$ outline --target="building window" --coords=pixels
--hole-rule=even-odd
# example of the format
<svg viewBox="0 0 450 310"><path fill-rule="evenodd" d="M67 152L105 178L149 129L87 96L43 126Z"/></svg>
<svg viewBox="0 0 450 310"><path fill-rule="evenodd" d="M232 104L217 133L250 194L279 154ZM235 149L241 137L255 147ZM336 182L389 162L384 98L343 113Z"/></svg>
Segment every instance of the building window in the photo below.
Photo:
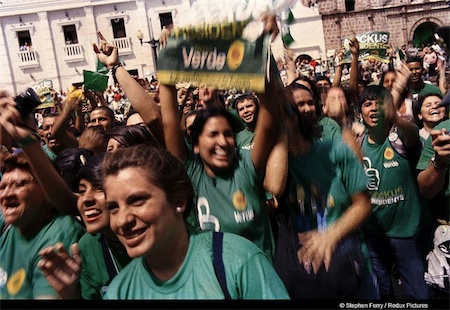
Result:
<svg viewBox="0 0 450 310"><path fill-rule="evenodd" d="M346 12L354 11L355 9L355 1L353 0L345 0L345 6Z"/></svg>
<svg viewBox="0 0 450 310"><path fill-rule="evenodd" d="M161 27L162 30L164 27L168 28L168 26L173 24L173 22L172 13L170 12L166 13L160 13L159 16Z"/></svg>
<svg viewBox="0 0 450 310"><path fill-rule="evenodd" d="M111 19L111 21L113 32L114 38L125 38L126 36L126 34L124 20L123 18L114 18L116 19Z"/></svg>
<svg viewBox="0 0 450 310"><path fill-rule="evenodd" d="M30 32L27 30L23 31L18 31L17 34L18 42L20 51L27 51L31 50L32 41L31 40Z"/></svg>
<svg viewBox="0 0 450 310"><path fill-rule="evenodd" d="M66 45L73 44L78 44L78 41L76 29L75 25L65 25L67 26L62 26L63 28L65 43Z"/></svg>

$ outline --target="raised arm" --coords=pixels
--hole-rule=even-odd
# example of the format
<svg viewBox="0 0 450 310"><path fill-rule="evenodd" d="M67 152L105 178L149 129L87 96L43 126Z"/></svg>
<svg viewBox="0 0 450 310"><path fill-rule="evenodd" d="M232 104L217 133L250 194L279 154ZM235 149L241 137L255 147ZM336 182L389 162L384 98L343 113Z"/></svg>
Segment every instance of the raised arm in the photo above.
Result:
<svg viewBox="0 0 450 310"><path fill-rule="evenodd" d="M183 134L177 108L178 104L176 98L176 91L174 86L160 84L160 102L162 117L162 124L166 149L175 156L184 161L187 155L187 147L184 141Z"/></svg>
<svg viewBox="0 0 450 310"><path fill-rule="evenodd" d="M359 48L359 43L356 37L354 35L350 37L349 42L350 49L352 57L350 73L349 87L349 91L354 95L358 95L358 80L359 72L358 68Z"/></svg>
<svg viewBox="0 0 450 310"><path fill-rule="evenodd" d="M270 81L265 83L265 93L257 95L260 99L260 106L255 131L254 140L254 147L251 151L252 160L256 170L262 174L265 170L269 155L274 145L278 132L278 126L281 113L281 109L280 104L277 100L277 98L283 98L284 94L284 90L279 77L271 70L270 77Z"/></svg>
<svg viewBox="0 0 450 310"><path fill-rule="evenodd" d="M332 87L341 85L341 80L342 76L343 64L340 63L343 57L343 51L341 50L338 54L336 58L338 59L338 62L335 64L336 66L335 74L333 78Z"/></svg>
<svg viewBox="0 0 450 310"><path fill-rule="evenodd" d="M387 119L391 119L391 122L399 128L399 133L401 134L403 143L407 147L413 147L416 143L419 138L418 127L414 123L407 120L399 116L397 112L402 103L403 99L401 95L407 84L409 77L410 71L405 63L401 63L400 69L396 73L396 78L392 88L391 92L393 99L392 103L385 106L386 110L385 111Z"/></svg>
<svg viewBox="0 0 450 310"><path fill-rule="evenodd" d="M93 46L95 52L100 62L104 64L108 70L112 70L114 76L126 95L134 109L138 112L151 131L161 144L163 144L163 136L161 124L161 113L157 104L149 94L145 90L128 72L121 64L118 57L118 48L114 45L106 41L99 31L98 35L101 40L99 48L95 43Z"/></svg>
<svg viewBox="0 0 450 310"><path fill-rule="evenodd" d="M446 86L445 88L446 74L446 60L439 57L438 56L437 62L437 66L439 69L439 79L438 84L439 88L441 91L443 96L445 96L447 91Z"/></svg>
<svg viewBox="0 0 450 310"><path fill-rule="evenodd" d="M52 128L51 135L57 139L65 148L78 147L78 140L73 134L68 131L72 117L72 115L77 118L81 118L81 104L79 98L71 97L70 93L64 101L60 117L56 118L54 126Z"/></svg>
<svg viewBox="0 0 450 310"><path fill-rule="evenodd" d="M16 142L27 158L34 174L37 180L41 185L48 200L57 210L64 214L78 215L77 204L77 198L56 170L50 160L41 148L40 140L36 133L32 128L36 126L32 115L27 115L26 120L22 120L21 116L15 108L14 100L10 97L0 97L0 123Z"/></svg>

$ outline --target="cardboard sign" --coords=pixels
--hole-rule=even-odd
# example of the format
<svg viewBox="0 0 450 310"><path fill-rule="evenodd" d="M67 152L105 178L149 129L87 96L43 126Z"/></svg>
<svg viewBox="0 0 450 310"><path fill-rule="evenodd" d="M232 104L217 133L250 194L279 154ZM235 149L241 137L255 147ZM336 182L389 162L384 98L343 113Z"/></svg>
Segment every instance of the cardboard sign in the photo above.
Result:
<svg viewBox="0 0 450 310"><path fill-rule="evenodd" d="M54 101L51 92L53 89L53 85L52 80L44 80L37 84L31 86L39 96L40 98L41 104L34 109L42 109L52 107L54 107Z"/></svg>
<svg viewBox="0 0 450 310"><path fill-rule="evenodd" d="M268 55L268 36L261 36L253 42L246 40L242 37L243 29L250 20L209 24L204 24L182 28L173 29L165 47L160 50L157 64L158 70L158 79L162 84L174 85L181 82L194 82L223 90L230 89L240 89L251 90L264 93L265 77Z"/></svg>
<svg viewBox="0 0 450 310"><path fill-rule="evenodd" d="M368 60L374 59L382 62L389 63L389 56L388 52L389 44L389 32L384 32L375 31L371 32L365 32L354 36L358 39L359 45L359 54L358 61L369 59ZM342 64L351 63L351 53L349 45L349 38L344 39L344 56L340 63Z"/></svg>

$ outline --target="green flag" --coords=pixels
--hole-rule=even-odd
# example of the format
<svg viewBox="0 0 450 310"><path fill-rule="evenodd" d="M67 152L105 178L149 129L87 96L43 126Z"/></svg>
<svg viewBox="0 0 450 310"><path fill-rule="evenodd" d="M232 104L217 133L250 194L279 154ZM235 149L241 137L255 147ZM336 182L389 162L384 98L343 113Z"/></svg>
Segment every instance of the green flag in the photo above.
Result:
<svg viewBox="0 0 450 310"><path fill-rule="evenodd" d="M86 70L83 70L84 84L84 88L87 90L100 91L102 92L106 90L108 82L109 76L109 75L97 72L90 71Z"/></svg>

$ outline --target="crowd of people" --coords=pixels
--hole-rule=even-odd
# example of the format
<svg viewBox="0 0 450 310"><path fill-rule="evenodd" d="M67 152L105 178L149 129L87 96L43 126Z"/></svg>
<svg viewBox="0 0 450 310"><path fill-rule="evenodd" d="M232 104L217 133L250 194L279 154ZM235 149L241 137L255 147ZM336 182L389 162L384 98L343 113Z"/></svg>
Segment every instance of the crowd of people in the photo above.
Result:
<svg viewBox="0 0 450 310"><path fill-rule="evenodd" d="M156 73L150 81L130 75L119 60L118 49L99 34L100 44L93 47L98 59L112 74L116 83L101 93L74 87L65 94L54 92L55 106L26 114L19 113L14 97L2 90L0 94L0 137L2 146L0 190L0 299L257 299L284 299L393 300L400 298L415 300L449 300L450 229L449 168L450 155L449 86L446 68L447 54L442 49L433 66L427 59L428 53L414 55L404 50L403 60L393 54L389 62L375 66L358 60L359 44L355 37L350 38L351 65L336 65L334 76L304 74L307 60L299 61L287 46L282 66L272 68L266 79L263 94L248 90L221 90L194 82L181 81L175 85L158 84ZM276 35L276 29L267 27L267 35ZM125 98L129 105L119 104Z"/></svg>

